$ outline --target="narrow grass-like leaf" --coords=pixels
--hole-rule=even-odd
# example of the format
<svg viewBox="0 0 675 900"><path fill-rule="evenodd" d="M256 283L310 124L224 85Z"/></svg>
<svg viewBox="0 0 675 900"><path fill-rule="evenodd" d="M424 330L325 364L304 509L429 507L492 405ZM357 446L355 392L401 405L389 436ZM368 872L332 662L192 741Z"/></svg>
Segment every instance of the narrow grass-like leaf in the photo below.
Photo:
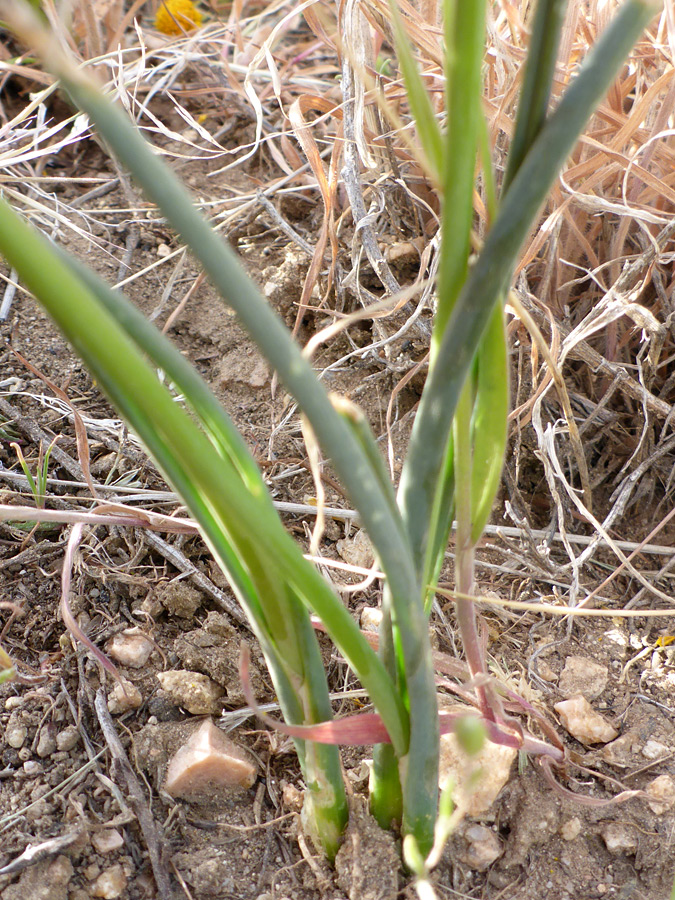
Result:
<svg viewBox="0 0 675 900"><path fill-rule="evenodd" d="M608 90L615 75L639 35L659 6L645 0L627 0L584 61L576 78L568 89L556 110L545 124L522 164L504 200L478 260L469 272L442 339L434 367L430 373L415 421L399 490L399 501L415 556L423 559L428 540L430 513L441 476L448 435L461 390L494 307L508 286L518 252L548 192L589 117Z"/></svg>
<svg viewBox="0 0 675 900"><path fill-rule="evenodd" d="M566 0L538 0L533 20L517 114L515 131L509 149L507 167L501 193L506 193L528 151L544 124L548 110L560 39L567 4Z"/></svg>
<svg viewBox="0 0 675 900"><path fill-rule="evenodd" d="M496 305L478 351L476 392L472 415L472 488L471 539L474 544L478 542L492 510L496 493L501 479L507 436L507 420L509 401L508 351L501 304Z"/></svg>
<svg viewBox="0 0 675 900"><path fill-rule="evenodd" d="M413 53L398 4L393 0L389 0L396 53L405 87L406 95L419 137L423 153L430 171L431 179L437 184L441 184L443 179L444 146L440 128L436 118L436 114Z"/></svg>
<svg viewBox="0 0 675 900"><path fill-rule="evenodd" d="M437 308L432 336L431 369L460 289L466 278L470 248L470 238L473 219L473 197L479 130L483 116L481 105L485 20L485 0L444 0L445 63L447 124L443 152L443 175L442 246L439 266Z"/></svg>

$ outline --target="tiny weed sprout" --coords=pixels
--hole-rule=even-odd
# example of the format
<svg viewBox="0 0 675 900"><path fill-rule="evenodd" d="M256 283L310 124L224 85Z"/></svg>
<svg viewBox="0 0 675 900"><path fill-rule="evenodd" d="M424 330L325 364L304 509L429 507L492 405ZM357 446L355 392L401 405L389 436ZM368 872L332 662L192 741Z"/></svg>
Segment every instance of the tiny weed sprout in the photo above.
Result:
<svg viewBox="0 0 675 900"><path fill-rule="evenodd" d="M557 0L538 0L511 151L502 183L491 168L481 104L487 4L447 0L441 4L443 40L438 48L440 92L430 96L414 41L420 26L399 3L380 4L378 15L391 21L395 58L381 60L381 73L398 66L413 127L406 145L439 210L440 235L429 368L398 486L394 486L366 416L350 402L330 397L301 347L240 265L234 253L198 211L185 187L143 138L121 105L104 96L87 70L78 67L27 3L1 0L0 15L51 71L65 92L191 252L302 412L316 460L320 448L341 482L371 540L384 581L381 624L376 650L359 629L342 601L286 531L244 439L196 370L124 297L26 223L5 200L0 202L0 253L52 317L184 503L244 611L265 658L306 783L304 826L331 860L337 852L349 813L337 743L374 744L370 808L381 825L401 829L405 861L417 878L419 896L433 896L428 877L457 813L445 794L439 820L439 749L441 733L453 730L468 754L477 754L487 740L541 757L548 768L563 761L563 752L550 728L542 739L526 732L511 710L532 714L531 708L488 673L474 605L474 550L490 514L499 482L506 441L508 378L504 307L520 249L585 124L610 87L634 42L661 6L646 0L626 0L584 60L552 112L550 95L564 4ZM457 520L456 616L465 657L466 713L439 712L434 658L428 625L453 520ZM313 615L369 693L376 714L335 724ZM363 40L372 24L355 4L341 4L343 72L359 109L373 72ZM345 109L345 173L354 172L347 191L366 248L369 232L356 207L359 165L373 165L364 126ZM186 0L161 4L156 27L169 34L199 26L197 9ZM486 234L475 235L474 206L477 170L488 208ZM331 210L330 184L319 158L316 170ZM384 97L379 112L395 126L398 114ZM376 240L367 249L376 271L384 271ZM185 400L180 405L156 373L159 369ZM38 502L44 492L24 467ZM338 171L336 147L330 178Z"/></svg>

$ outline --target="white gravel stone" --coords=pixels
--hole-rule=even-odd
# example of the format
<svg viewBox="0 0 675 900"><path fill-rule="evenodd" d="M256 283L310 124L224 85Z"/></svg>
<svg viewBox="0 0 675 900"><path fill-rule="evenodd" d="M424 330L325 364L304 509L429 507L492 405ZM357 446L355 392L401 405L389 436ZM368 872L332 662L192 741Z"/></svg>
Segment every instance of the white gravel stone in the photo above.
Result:
<svg viewBox="0 0 675 900"><path fill-rule="evenodd" d="M665 756L669 753L668 747L664 744L656 740L648 740L642 750L642 755L649 760L655 760Z"/></svg>
<svg viewBox="0 0 675 900"><path fill-rule="evenodd" d="M68 726L56 736L56 746L59 751L69 751L74 749L77 745L80 739L80 735L76 726L75 725Z"/></svg>
<svg viewBox="0 0 675 900"><path fill-rule="evenodd" d="M607 684L609 673L607 667L603 666L588 658L579 656L571 656L567 659L559 680L559 688L562 694L568 698L578 695L583 695L587 701L592 701L601 695Z"/></svg>
<svg viewBox="0 0 675 900"><path fill-rule="evenodd" d="M609 852L615 855L631 855L637 852L638 846L638 835L635 829L629 825L621 823L609 823L602 828L601 833L602 837Z"/></svg>
<svg viewBox="0 0 675 900"><path fill-rule="evenodd" d="M615 739L619 734L607 719L592 709L585 697L579 695L555 704L554 707L558 714L565 729L575 738L584 744L606 743Z"/></svg>
<svg viewBox="0 0 675 900"><path fill-rule="evenodd" d="M224 690L209 678L200 673L184 670L171 670L156 674L162 687L176 705L182 707L194 715L211 715L220 713L222 709L221 699L224 695Z"/></svg>
<svg viewBox="0 0 675 900"><path fill-rule="evenodd" d="M463 849L458 850L457 855L461 862L476 871L484 871L502 855L503 851L502 844L497 835L487 827L479 824L472 824L464 831L463 838L466 843Z"/></svg>
<svg viewBox="0 0 675 900"><path fill-rule="evenodd" d="M562 838L567 841L571 841L577 838L581 832L581 820L577 817L573 817L563 822L560 828L560 833Z"/></svg>
<svg viewBox="0 0 675 900"><path fill-rule="evenodd" d="M91 889L91 896L97 898L103 898L103 900L115 900L121 896L125 890L127 885L127 877L121 865L117 864L102 872L97 878Z"/></svg>
<svg viewBox="0 0 675 900"><path fill-rule="evenodd" d="M129 680L122 678L120 683L116 683L110 692L107 702L108 709L111 714L118 715L133 709L139 708L142 704L143 698L138 688Z"/></svg>
<svg viewBox="0 0 675 900"><path fill-rule="evenodd" d="M648 803L653 813L657 815L662 815L671 809L675 806L675 782L671 776L664 774L656 778L648 784L645 790L649 798Z"/></svg>
<svg viewBox="0 0 675 900"><path fill-rule="evenodd" d="M442 791L450 782L458 786L465 784L474 771L480 773L466 799L466 814L473 817L478 817L490 809L502 789L509 779L512 766L517 754L516 748L494 744L486 740L480 753L475 756L469 757L462 748L454 734L445 734L440 737L439 784Z"/></svg>
<svg viewBox="0 0 675 900"><path fill-rule="evenodd" d="M91 842L96 852L103 855L109 853L114 852L122 848L124 844L124 839L120 833L115 829L109 828L105 828L92 834Z"/></svg>
<svg viewBox="0 0 675 900"><path fill-rule="evenodd" d="M361 611L360 622L361 630L372 632L378 632L382 618L382 610L375 607L366 607Z"/></svg>
<svg viewBox="0 0 675 900"><path fill-rule="evenodd" d="M20 749L26 741L27 735L27 730L26 726L22 724L21 720L15 711L10 717L5 730L5 740L10 747L14 749Z"/></svg>
<svg viewBox="0 0 675 900"><path fill-rule="evenodd" d="M122 665L134 668L142 668L147 662L154 649L154 644L140 629L132 628L116 634L107 645L107 653L117 662Z"/></svg>
<svg viewBox="0 0 675 900"><path fill-rule="evenodd" d="M41 758L49 757L56 749L56 741L52 730L49 726L45 726L41 729L36 749L37 755Z"/></svg>

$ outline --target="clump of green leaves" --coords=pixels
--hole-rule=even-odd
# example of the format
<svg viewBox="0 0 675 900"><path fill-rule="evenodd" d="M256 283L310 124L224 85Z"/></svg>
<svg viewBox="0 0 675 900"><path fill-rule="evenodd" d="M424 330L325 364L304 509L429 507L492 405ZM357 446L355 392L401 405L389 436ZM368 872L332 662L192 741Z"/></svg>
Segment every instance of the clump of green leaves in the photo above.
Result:
<svg viewBox="0 0 675 900"><path fill-rule="evenodd" d="M492 225L478 259L469 266L474 176L482 132L481 77L485 22L485 2L443 2L447 125L443 129L435 119L406 36L403 14L391 3L398 57L425 157L440 191L442 224L437 313L433 332L429 375L418 410L398 493L389 479L366 421L351 409L333 404L291 335L240 266L234 254L197 211L186 190L128 120L65 55L29 7L14 0L2 0L0 13L30 43L188 247L297 403L347 491L372 542L386 579L379 653L372 650L338 598L285 531L250 452L216 398L182 356L119 294L28 226L6 203L0 202L0 251L59 325L121 415L128 421L191 513L245 611L264 654L286 720L292 731L307 787L306 821L329 857L334 857L348 813L336 746L340 731L317 727L332 717L327 685L310 615L315 614L367 689L379 718L365 721L360 740L377 740L371 802L380 823L402 826L409 865L423 876L434 844L438 809L439 718L427 618L454 514L458 517L459 584L469 595L473 577L472 551L489 514L500 472L506 431L506 351L501 309L521 245L575 141L641 31L659 6L646 0L627 0L589 55L553 113L547 107L562 5L559 0L539 0L507 178L493 209ZM471 675L486 675L472 604L465 596L457 600L457 617ZM477 698L491 740L511 740L496 692L484 677ZM183 395L188 412L179 406L156 374L160 368Z"/></svg>

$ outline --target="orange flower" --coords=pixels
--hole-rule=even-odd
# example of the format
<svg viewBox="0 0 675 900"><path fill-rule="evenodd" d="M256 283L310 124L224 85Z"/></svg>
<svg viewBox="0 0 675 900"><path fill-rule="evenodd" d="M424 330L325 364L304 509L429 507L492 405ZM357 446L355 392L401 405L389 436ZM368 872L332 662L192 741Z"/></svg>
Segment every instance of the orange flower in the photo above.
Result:
<svg viewBox="0 0 675 900"><path fill-rule="evenodd" d="M199 27L202 19L200 12L191 0L165 0L159 9L155 19L155 27L165 35L179 35Z"/></svg>

